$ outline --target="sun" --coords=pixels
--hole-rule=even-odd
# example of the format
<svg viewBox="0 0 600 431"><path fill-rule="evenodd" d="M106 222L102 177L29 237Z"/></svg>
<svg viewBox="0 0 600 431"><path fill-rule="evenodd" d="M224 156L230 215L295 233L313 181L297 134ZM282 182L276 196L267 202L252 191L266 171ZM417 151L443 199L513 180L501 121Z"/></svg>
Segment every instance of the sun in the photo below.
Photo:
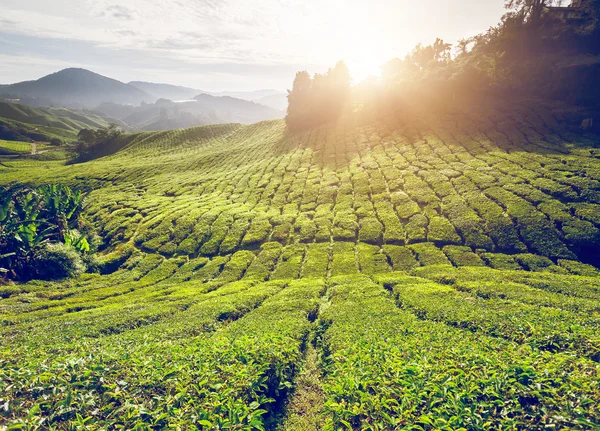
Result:
<svg viewBox="0 0 600 431"><path fill-rule="evenodd" d="M373 76L379 78L381 73L380 66L384 63L379 59L367 54L363 54L348 58L345 61L350 71L353 82L357 84Z"/></svg>
<svg viewBox="0 0 600 431"><path fill-rule="evenodd" d="M343 59L347 65L354 83L358 83L372 76L380 77L381 72L380 67L387 61L391 59L390 54L385 48L384 41L379 33L375 31L372 31L359 34L348 33L347 39L344 44L343 55Z"/></svg>
<svg viewBox="0 0 600 431"><path fill-rule="evenodd" d="M311 37L315 55L320 59L319 64L333 64L342 59L349 68L353 82L357 84L372 76L379 77L381 66L394 57L397 50L392 44L391 38L387 37L380 25L374 21L367 3L363 4L341 0L329 0L324 3L330 5L322 10L320 24L315 27Z"/></svg>

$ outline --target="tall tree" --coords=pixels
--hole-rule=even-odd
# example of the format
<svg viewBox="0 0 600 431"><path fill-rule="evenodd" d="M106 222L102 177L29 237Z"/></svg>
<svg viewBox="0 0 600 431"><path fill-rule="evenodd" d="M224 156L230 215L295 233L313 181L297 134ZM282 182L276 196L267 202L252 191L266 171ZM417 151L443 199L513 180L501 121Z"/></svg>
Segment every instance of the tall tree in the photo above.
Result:
<svg viewBox="0 0 600 431"><path fill-rule="evenodd" d="M563 0L506 0L506 8L510 10L517 11L525 17L528 23L535 27L539 26L545 8L552 6L560 6L563 2Z"/></svg>
<svg viewBox="0 0 600 431"><path fill-rule="evenodd" d="M293 84L292 90L288 90L288 105L286 118L285 118L287 126L291 129L297 129L306 126L310 110L311 100L311 95L313 83L309 74L305 71L301 71L296 74Z"/></svg>
<svg viewBox="0 0 600 431"><path fill-rule="evenodd" d="M464 38L457 41L456 48L458 55L467 54L468 52L468 46L473 42L473 38Z"/></svg>

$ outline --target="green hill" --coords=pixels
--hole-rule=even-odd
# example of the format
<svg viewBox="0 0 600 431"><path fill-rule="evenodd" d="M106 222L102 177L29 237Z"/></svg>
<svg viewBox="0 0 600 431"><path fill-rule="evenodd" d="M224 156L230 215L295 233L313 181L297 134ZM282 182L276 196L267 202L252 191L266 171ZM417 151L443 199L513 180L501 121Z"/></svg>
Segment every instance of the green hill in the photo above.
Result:
<svg viewBox="0 0 600 431"><path fill-rule="evenodd" d="M0 184L64 182L91 190L86 213L104 239L99 274L53 283L34 282L1 287L0 395L0 422L65 429L83 421L91 428L273 429L291 430L348 429L594 429L600 425L600 160L600 138L577 131L577 113L511 106L449 115L401 111L376 119L353 118L290 136L281 120L245 125L222 125L137 134L116 154L78 165L44 162L0 160Z"/></svg>
<svg viewBox="0 0 600 431"><path fill-rule="evenodd" d="M76 136L78 131L84 128L97 128L106 127L113 123L120 123L119 121L111 118L87 111L74 111L63 108L33 108L28 106L17 104L0 102L0 121L13 124L37 127L38 131L61 136Z"/></svg>

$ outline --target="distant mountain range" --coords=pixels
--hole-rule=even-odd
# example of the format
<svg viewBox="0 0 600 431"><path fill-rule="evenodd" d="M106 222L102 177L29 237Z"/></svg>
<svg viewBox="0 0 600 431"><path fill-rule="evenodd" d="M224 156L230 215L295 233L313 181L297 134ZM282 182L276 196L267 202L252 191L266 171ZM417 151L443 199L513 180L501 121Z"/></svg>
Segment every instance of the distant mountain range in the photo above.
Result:
<svg viewBox="0 0 600 431"><path fill-rule="evenodd" d="M166 84L154 83L138 81L133 81L128 84L157 97L176 101L189 100L200 94L205 94L217 97L228 97L250 101L265 105L278 110L285 110L287 106L287 93L271 89L252 91L233 91L213 92L185 87Z"/></svg>
<svg viewBox="0 0 600 431"><path fill-rule="evenodd" d="M175 101L191 99L204 91L186 87L167 84L154 83L138 81L132 81L127 84L154 96L159 99L161 98Z"/></svg>
<svg viewBox="0 0 600 431"><path fill-rule="evenodd" d="M245 92L212 92L175 85L137 81L126 83L80 68L68 68L36 80L0 86L0 102L18 103L32 107L61 107L92 110L122 121L131 127L143 130L161 130L207 124L226 123L251 123L269 119L282 118L287 104L286 94L276 90L261 90Z"/></svg>
<svg viewBox="0 0 600 431"><path fill-rule="evenodd" d="M200 94L189 100L181 102L174 102L165 98L153 104L146 104L138 106L127 106L109 103L100 104L95 110L103 114L120 120L138 130L165 130L192 127L192 126L225 123L237 123L248 124L266 120L282 118L283 111L275 109L249 101L226 96L218 97L207 94Z"/></svg>

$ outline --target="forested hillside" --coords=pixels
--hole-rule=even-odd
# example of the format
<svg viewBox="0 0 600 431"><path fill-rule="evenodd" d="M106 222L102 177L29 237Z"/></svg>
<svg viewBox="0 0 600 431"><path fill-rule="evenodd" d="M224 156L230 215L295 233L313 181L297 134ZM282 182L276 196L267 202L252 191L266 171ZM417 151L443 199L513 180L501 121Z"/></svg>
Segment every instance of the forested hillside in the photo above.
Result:
<svg viewBox="0 0 600 431"><path fill-rule="evenodd" d="M85 422L89 428L146 426L209 429L460 429L510 428L593 429L599 425L600 297L600 176L598 136L578 129L582 114L565 108L511 105L449 113L398 109L376 118L353 114L330 124L291 134L280 119L251 125L223 125L137 134L118 154L71 166L39 162L35 170L24 161L2 160L0 180L3 184L61 182L90 192L84 213L102 239L96 273L61 282L14 284L1 288L0 402L8 407L0 411L1 421L40 428Z"/></svg>

